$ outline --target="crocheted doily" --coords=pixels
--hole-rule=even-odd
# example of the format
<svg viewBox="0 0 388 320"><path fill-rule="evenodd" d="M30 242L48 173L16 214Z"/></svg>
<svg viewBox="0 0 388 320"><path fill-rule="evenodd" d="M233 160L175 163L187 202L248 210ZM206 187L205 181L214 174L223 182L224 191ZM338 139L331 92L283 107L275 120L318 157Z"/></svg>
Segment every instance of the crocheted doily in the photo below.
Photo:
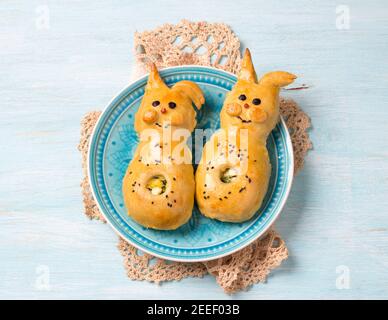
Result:
<svg viewBox="0 0 388 320"><path fill-rule="evenodd" d="M234 254L218 259L202 263L183 263L167 261L140 252L134 247L120 238L118 248L123 257L128 277L134 280L145 280L158 283L165 281L178 280L187 277L201 277L208 273L215 276L217 282L228 294L245 289L253 284L264 281L271 270L279 266L289 255L285 243L277 232L272 229L262 238ZM147 61L154 61L160 68L170 66L188 64L210 65L230 72L237 73L240 66L240 41L226 24L201 22L196 23L184 20L176 25L166 24L154 30L135 34L136 66L134 74L138 75L146 72ZM290 132L294 149L295 165L294 172L297 173L302 168L307 151L312 147L307 131L310 126L310 120L293 100L280 99L281 114L285 119ZM90 219L105 220L99 211L91 193L87 175L86 165L89 140L94 126L101 112L94 111L87 114L81 122L81 139L78 147L82 154L82 158L84 178L81 183L85 213Z"/></svg>

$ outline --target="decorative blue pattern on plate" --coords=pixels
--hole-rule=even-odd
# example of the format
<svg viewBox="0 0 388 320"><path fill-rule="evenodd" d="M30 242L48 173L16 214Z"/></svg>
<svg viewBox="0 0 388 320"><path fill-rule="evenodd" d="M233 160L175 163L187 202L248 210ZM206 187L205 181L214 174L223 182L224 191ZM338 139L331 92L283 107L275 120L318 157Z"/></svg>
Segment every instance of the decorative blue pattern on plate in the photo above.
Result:
<svg viewBox="0 0 388 320"><path fill-rule="evenodd" d="M174 231L160 231L144 228L132 220L126 213L121 190L123 177L138 142L137 134L134 130L134 115L139 107L147 79L146 75L130 85L114 98L102 114L95 128L91 139L88 162L89 176L93 194L102 213L115 230L126 240L142 250L165 259L183 261L200 261L214 259L229 254L242 248L261 236L273 223L283 207L291 185L293 174L293 155L291 141L285 123L281 120L268 138L267 145L269 151L272 170L268 192L258 213L249 221L237 224L225 223L203 217L195 206L192 218L188 223ZM219 127L219 114L226 94L232 87L237 79L234 75L217 69L195 66L167 68L160 73L169 86L184 79L194 81L202 88L207 102L198 114L198 128L208 128L214 131Z"/></svg>

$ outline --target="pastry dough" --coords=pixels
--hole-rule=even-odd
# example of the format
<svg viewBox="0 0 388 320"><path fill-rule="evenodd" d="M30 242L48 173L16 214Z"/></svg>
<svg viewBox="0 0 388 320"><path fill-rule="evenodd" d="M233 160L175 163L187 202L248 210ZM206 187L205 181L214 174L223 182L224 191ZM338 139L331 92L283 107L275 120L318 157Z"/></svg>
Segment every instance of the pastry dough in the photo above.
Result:
<svg viewBox="0 0 388 320"><path fill-rule="evenodd" d="M135 129L140 136L140 141L133 158L129 165L123 181L123 189L124 201L129 215L137 222L145 227L164 230L175 229L187 222L191 216L194 203L195 185L193 168L191 162L191 153L185 142L196 125L196 114L193 104L199 109L204 102L204 97L200 89L195 83L188 81L180 81L170 89L162 80L155 66L152 65L144 96L139 109L135 117ZM173 136L179 136L176 142Z"/></svg>
<svg viewBox="0 0 388 320"><path fill-rule="evenodd" d="M265 140L279 120L279 108L278 104L280 88L293 82L296 77L292 74L280 71L267 73L258 81L251 59L250 51L246 50L238 80L227 96L220 114L221 122L221 129L216 132L206 144L203 151L201 160L196 172L196 198L200 211L207 217L229 222L241 222L250 219L260 207L267 190L271 171L271 166Z"/></svg>

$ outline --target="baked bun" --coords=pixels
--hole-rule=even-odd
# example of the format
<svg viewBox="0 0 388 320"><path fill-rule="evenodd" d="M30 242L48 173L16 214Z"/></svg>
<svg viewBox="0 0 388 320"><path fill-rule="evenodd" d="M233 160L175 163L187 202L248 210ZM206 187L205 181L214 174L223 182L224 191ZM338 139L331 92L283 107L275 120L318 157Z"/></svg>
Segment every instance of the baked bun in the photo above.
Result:
<svg viewBox="0 0 388 320"><path fill-rule="evenodd" d="M123 180L123 189L124 201L129 215L140 224L148 228L167 230L175 229L184 224L190 219L194 204L195 182L190 150L185 143L196 126L196 112L193 106L193 102L199 109L204 102L204 98L200 89L195 83L188 81L177 82L171 89L164 83L159 74L156 67L152 65L144 96L135 117L135 129L139 135L140 141L133 158L129 165ZM180 137L175 141L173 136Z"/></svg>
<svg viewBox="0 0 388 320"><path fill-rule="evenodd" d="M201 160L196 172L196 199L201 213L207 217L229 222L241 222L250 219L260 207L267 191L271 172L271 166L266 145L267 137L276 125L279 119L279 94L280 88L293 82L296 77L290 73L279 71L267 73L258 81L252 62L250 52L246 50L242 63L242 67L237 82L226 98L220 114L221 122L221 128L211 138L204 147Z"/></svg>

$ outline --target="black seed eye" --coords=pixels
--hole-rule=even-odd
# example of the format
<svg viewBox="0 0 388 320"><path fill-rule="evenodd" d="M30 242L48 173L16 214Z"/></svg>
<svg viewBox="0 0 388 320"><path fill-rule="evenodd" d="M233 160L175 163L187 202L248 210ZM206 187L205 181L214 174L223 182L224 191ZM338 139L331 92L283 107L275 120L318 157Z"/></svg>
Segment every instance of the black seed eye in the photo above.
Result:
<svg viewBox="0 0 388 320"><path fill-rule="evenodd" d="M261 104L261 100L258 98L256 98L252 100L252 103L255 105L260 105Z"/></svg>
<svg viewBox="0 0 388 320"><path fill-rule="evenodd" d="M152 104L153 107L157 107L160 103L159 101L153 101Z"/></svg>
<svg viewBox="0 0 388 320"><path fill-rule="evenodd" d="M176 107L176 103L174 102L169 102L168 106L169 104L169 108L174 109Z"/></svg>
<svg viewBox="0 0 388 320"><path fill-rule="evenodd" d="M243 94L242 94L238 97L239 99L240 100L245 101L246 100L246 96Z"/></svg>

